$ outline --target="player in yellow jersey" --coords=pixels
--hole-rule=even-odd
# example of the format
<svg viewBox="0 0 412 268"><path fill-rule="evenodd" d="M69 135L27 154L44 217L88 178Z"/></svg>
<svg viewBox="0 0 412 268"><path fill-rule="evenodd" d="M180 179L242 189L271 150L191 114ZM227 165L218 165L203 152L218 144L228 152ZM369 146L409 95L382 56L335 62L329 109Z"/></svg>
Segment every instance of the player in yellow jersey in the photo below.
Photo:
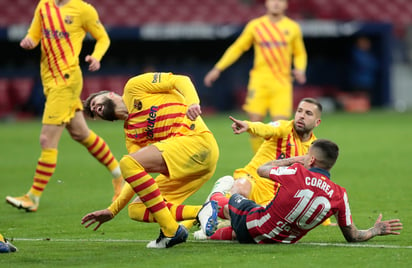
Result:
<svg viewBox="0 0 412 268"><path fill-rule="evenodd" d="M103 223L111 219L128 204L135 194L139 195L129 206L129 216L133 219L138 221L159 223L161 230L159 238L149 243L147 248L160 248L169 247L186 241L189 232L184 226L178 224L178 220L195 219L201 207L197 206L182 206L178 210L176 205L182 204L186 199L200 189L203 184L211 178L214 173L219 154L218 146L214 137L200 116L201 112L200 103L196 90L189 77L167 73L146 73L130 79L125 86L123 96L110 92L105 91L96 93L89 96L85 104L85 109L92 118L96 115L106 120L125 120L124 127L126 142L126 146L129 153L120 160L121 171L127 183L124 187L119 197L106 209L87 214L81 221L88 225L98 222L97 228ZM208 222L212 229L217 226L216 202L205 208L207 216L203 222ZM149 173L159 173L155 179ZM201 216L199 215L201 226L203 226Z"/></svg>
<svg viewBox="0 0 412 268"><path fill-rule="evenodd" d="M322 105L316 100L312 98L304 98L300 102L296 110L294 120L280 120L266 124L258 122L243 121L230 117L233 122L232 127L235 134L246 132L262 137L265 140L258 151L246 166L235 170L233 176L225 176L217 180L208 199L217 201L220 207L224 207L229 200L225 193L235 188L237 192L261 205L265 205L272 200L277 191L278 185L274 181L263 178L258 175L257 170L260 166L276 158L279 166L287 165L289 160L301 157L306 154L311 144L316 138L313 131L321 122ZM194 234L196 238L201 239L206 238L200 230ZM220 231L212 237L212 239L223 236ZM330 225L330 220L328 219L325 225Z"/></svg>
<svg viewBox="0 0 412 268"><path fill-rule="evenodd" d="M96 40L95 48L92 54L86 56L85 61L89 63L89 71L96 71L100 69L100 61L110 45L110 40L104 27L100 22L95 8L81 0L41 0L36 8L32 22L27 34L20 44L23 49L31 50L41 43L41 77L46 101L42 121L42 126L40 136L41 153L36 167L32 186L26 195L19 197L6 196L6 201L13 206L28 211L37 211L40 198L56 167L58 152L57 148L63 131L66 128L73 139L85 146L92 156L105 166L113 176L114 198L120 193L123 180L118 163L105 141L88 128L82 111L83 107L80 98L83 85L81 70L79 64L79 56L86 33L90 33Z"/></svg>
<svg viewBox="0 0 412 268"><path fill-rule="evenodd" d="M273 122L280 119L289 120L292 114L293 97L292 74L297 82L302 84L306 82L305 72L307 64L307 56L300 27L296 22L284 15L288 4L287 0L266 0L265 5L267 10L267 14L252 20L246 25L242 33L238 38L226 51L222 57L216 64L206 75L204 79L205 85L209 87L220 77L221 72L234 63L242 54L250 49L253 44L254 51L254 63L249 75L248 91L245 103L242 108L247 112L250 122L263 121L268 111ZM263 141L260 137L251 134L251 142L253 151L256 152Z"/></svg>

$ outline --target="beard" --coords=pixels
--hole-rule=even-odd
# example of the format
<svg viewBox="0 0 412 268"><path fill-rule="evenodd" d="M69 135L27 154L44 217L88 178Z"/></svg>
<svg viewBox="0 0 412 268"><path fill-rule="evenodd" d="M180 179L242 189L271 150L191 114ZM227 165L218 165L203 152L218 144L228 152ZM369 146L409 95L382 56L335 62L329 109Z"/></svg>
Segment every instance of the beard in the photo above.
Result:
<svg viewBox="0 0 412 268"><path fill-rule="evenodd" d="M103 103L104 107L103 114L101 117L103 119L109 121L114 121L118 119L115 114L115 105L113 101L114 100L109 99L105 99Z"/></svg>
<svg viewBox="0 0 412 268"><path fill-rule="evenodd" d="M297 126L295 122L294 128L296 132L299 136L302 136L309 133L310 131L306 126L300 127L302 126Z"/></svg>
<svg viewBox="0 0 412 268"><path fill-rule="evenodd" d="M295 129L297 134L300 136L304 136L304 135L309 133L309 131L305 128L302 129L302 128L298 129Z"/></svg>

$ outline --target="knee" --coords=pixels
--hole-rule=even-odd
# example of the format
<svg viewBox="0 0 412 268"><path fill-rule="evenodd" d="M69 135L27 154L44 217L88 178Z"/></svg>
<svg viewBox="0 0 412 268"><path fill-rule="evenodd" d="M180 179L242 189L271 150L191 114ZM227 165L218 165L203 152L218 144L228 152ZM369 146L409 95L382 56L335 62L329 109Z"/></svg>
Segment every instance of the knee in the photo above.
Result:
<svg viewBox="0 0 412 268"><path fill-rule="evenodd" d="M50 139L47 135L41 134L39 140L39 141L41 148L49 148L50 146Z"/></svg>
<svg viewBox="0 0 412 268"><path fill-rule="evenodd" d="M119 166L123 177L125 179L130 178L128 177L133 176L140 172L145 171L144 167L130 155L124 155L119 162Z"/></svg>
<svg viewBox="0 0 412 268"><path fill-rule="evenodd" d="M248 197L251 191L251 184L248 180L244 178L236 179L231 189L231 195L238 193L245 197Z"/></svg>
<svg viewBox="0 0 412 268"><path fill-rule="evenodd" d="M122 157L119 162L119 166L122 172L131 168L136 163L137 163L131 156L127 155L126 155Z"/></svg>

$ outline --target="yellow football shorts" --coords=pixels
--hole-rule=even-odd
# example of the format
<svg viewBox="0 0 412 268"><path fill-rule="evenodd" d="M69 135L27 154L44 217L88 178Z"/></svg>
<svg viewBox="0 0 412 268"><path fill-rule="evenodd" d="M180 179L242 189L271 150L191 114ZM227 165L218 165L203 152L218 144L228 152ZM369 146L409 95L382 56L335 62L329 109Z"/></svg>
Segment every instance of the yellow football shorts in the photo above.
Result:
<svg viewBox="0 0 412 268"><path fill-rule="evenodd" d="M244 178L248 180L251 184L251 190L250 194L247 198L254 201L258 204L265 206L273 199L277 190L277 184L272 180L259 177L254 177L243 168L235 169L233 176L235 180L237 179Z"/></svg>
<svg viewBox="0 0 412 268"><path fill-rule="evenodd" d="M54 81L43 82L44 92L46 99L46 101L42 121L43 124L58 125L69 123L74 116L76 111L84 109L80 97L83 85L81 69L80 68L71 72L66 80L67 83L63 83L56 85Z"/></svg>
<svg viewBox="0 0 412 268"><path fill-rule="evenodd" d="M199 190L201 186L211 178L215 171L219 155L219 149L216 141L213 135L209 132L204 132L190 136L178 136L159 142L152 144L160 150L169 170L169 177L160 173L155 179L164 198L169 202L179 204Z"/></svg>
<svg viewBox="0 0 412 268"><path fill-rule="evenodd" d="M247 95L245 103L242 107L245 112L260 115L264 117L269 110L270 117L279 116L285 116L286 118L290 118L292 114L293 104L293 95L292 84L288 82L279 83L276 79L265 76L251 76L249 82Z"/></svg>

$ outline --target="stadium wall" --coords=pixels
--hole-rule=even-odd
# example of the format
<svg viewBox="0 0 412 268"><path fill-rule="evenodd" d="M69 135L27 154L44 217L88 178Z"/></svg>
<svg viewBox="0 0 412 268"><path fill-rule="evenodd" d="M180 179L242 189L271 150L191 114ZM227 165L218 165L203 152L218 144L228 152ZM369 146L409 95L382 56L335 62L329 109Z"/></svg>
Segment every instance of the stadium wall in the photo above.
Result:
<svg viewBox="0 0 412 268"><path fill-rule="evenodd" d="M112 40L112 44L102 63L102 69L96 74L89 74L86 67L83 63L85 79L96 78L121 77L120 80L147 71L168 71L190 75L197 87L204 106L216 111L238 109L243 100L253 56L251 50L227 70L211 89L203 86L203 77L243 29L243 25L215 25L195 23L193 24L150 24L139 27L107 27L108 32ZM302 93L314 94L318 97L326 96L336 98L336 93L348 91L347 77L349 65L348 54L356 37L361 35L368 36L374 44L373 52L379 60L380 64L378 86L372 95L372 104L379 107L391 105L391 57L392 25L387 23L346 22L306 20L300 21L309 56L308 81L306 87L296 87ZM0 79L5 80L27 77L34 79L32 95L27 100L39 104L40 92L38 88L38 70L39 50L27 51L20 49L18 43L24 36L27 29L27 25L16 25L0 29L1 60L0 69ZM94 42L88 40L85 44L81 55L81 59L93 48ZM36 106L35 111L43 109ZM111 83L99 83L106 86ZM120 83L112 83L119 87Z"/></svg>

